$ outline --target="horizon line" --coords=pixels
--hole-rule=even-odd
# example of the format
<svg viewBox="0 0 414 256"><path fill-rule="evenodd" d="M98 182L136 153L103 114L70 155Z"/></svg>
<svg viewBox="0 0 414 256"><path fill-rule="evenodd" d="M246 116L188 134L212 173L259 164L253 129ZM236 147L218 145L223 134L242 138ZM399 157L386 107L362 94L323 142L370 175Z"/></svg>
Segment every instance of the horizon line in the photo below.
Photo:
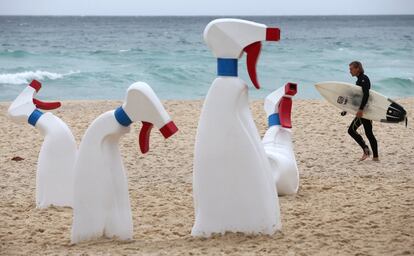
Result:
<svg viewBox="0 0 414 256"><path fill-rule="evenodd" d="M253 14L249 15L245 14L224 14L192 15L168 14L154 15L146 14L140 15L142 14L136 15L118 14L114 15L110 14L0 14L0 16L19 17L19 16L48 17L109 17L220 17L225 16L248 17L275 17L273 16L280 17L305 17L328 16L414 16L414 12L413 14L295 14L289 15L291 14L286 14L280 15L282 14L269 15Z"/></svg>

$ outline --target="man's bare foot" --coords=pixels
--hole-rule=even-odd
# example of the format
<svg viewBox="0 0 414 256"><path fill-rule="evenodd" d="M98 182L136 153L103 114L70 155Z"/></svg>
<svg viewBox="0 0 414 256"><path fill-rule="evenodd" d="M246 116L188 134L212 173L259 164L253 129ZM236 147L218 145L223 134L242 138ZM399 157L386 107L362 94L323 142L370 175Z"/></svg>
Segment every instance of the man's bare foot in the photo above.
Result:
<svg viewBox="0 0 414 256"><path fill-rule="evenodd" d="M366 147L365 149L364 147L364 152L362 156L359 161L363 161L367 159L370 155L370 151L368 147Z"/></svg>
<svg viewBox="0 0 414 256"><path fill-rule="evenodd" d="M359 161L363 161L367 159L367 158L370 156L364 153L360 159L359 160Z"/></svg>
<svg viewBox="0 0 414 256"><path fill-rule="evenodd" d="M373 157L373 159L371 160L378 162L380 161L378 157Z"/></svg>

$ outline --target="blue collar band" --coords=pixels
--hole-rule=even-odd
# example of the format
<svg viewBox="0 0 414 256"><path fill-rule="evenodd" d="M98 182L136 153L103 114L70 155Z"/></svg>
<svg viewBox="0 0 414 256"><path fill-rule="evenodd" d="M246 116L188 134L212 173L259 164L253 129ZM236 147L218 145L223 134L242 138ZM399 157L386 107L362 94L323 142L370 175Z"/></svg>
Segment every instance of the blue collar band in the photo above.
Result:
<svg viewBox="0 0 414 256"><path fill-rule="evenodd" d="M116 109L114 113L116 120L123 126L129 126L132 122L130 118L128 117L127 113L123 110L122 106Z"/></svg>
<svg viewBox="0 0 414 256"><path fill-rule="evenodd" d="M268 123L269 127L276 125L280 125L281 124L280 122L280 118L278 113L275 113L271 115L268 118Z"/></svg>
<svg viewBox="0 0 414 256"><path fill-rule="evenodd" d="M37 109L35 109L31 114L28 119L28 123L32 125L33 126L35 126L40 117L43 115L43 112L42 112Z"/></svg>
<svg viewBox="0 0 414 256"><path fill-rule="evenodd" d="M219 58L217 60L217 72L218 76L232 76L237 77L238 75L238 60L239 59Z"/></svg>

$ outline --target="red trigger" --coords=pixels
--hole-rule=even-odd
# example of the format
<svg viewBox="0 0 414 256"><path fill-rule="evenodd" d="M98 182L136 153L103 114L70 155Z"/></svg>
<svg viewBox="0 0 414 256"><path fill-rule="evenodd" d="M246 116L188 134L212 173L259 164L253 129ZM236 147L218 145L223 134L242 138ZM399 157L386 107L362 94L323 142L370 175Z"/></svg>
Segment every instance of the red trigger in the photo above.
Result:
<svg viewBox="0 0 414 256"><path fill-rule="evenodd" d="M151 130L153 126L153 124L148 122L142 122L142 127L140 131L139 137L139 141L140 149L143 154L147 153L149 150L149 142Z"/></svg>
<svg viewBox="0 0 414 256"><path fill-rule="evenodd" d="M33 102L37 108L44 110L51 110L59 108L61 105L61 103L59 102L44 102L37 99L33 98Z"/></svg>
<svg viewBox="0 0 414 256"><path fill-rule="evenodd" d="M245 51L247 55L246 59L247 63L247 68L249 75L250 78L254 86L258 89L260 89L260 86L257 79L256 66L261 50L261 43L260 41L251 44L244 48L244 52Z"/></svg>
<svg viewBox="0 0 414 256"><path fill-rule="evenodd" d="M280 122L283 128L292 128L291 119L292 100L289 96L293 96L296 95L297 91L297 84L293 83L287 83L285 86L285 95L289 95L287 98L287 96L283 96L280 102L278 107Z"/></svg>
<svg viewBox="0 0 414 256"><path fill-rule="evenodd" d="M278 107L280 122L283 128L292 128L291 119L292 99L284 96L281 100Z"/></svg>

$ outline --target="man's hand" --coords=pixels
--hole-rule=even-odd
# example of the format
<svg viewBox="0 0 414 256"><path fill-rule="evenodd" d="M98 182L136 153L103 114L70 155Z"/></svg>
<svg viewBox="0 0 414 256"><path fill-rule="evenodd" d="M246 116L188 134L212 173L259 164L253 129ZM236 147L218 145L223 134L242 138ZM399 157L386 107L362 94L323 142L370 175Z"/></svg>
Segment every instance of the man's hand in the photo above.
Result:
<svg viewBox="0 0 414 256"><path fill-rule="evenodd" d="M363 114L363 110L358 110L357 114L356 112L356 117L361 118L362 118Z"/></svg>

